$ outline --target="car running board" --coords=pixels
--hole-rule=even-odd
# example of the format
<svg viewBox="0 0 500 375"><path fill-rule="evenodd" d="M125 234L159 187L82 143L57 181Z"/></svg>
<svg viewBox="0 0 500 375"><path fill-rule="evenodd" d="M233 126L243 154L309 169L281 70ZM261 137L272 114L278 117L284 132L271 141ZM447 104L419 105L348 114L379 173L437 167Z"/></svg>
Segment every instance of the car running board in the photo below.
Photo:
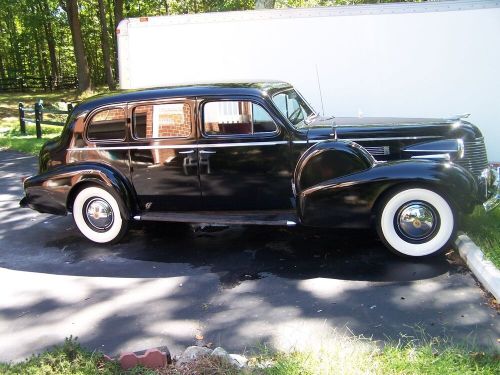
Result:
<svg viewBox="0 0 500 375"><path fill-rule="evenodd" d="M287 211L268 211L264 212L246 211L208 211L186 212L145 212L133 217L135 220L148 221L183 222L188 223L202 223L222 225L264 225L287 226L293 226L298 223L298 219L294 211L285 210Z"/></svg>

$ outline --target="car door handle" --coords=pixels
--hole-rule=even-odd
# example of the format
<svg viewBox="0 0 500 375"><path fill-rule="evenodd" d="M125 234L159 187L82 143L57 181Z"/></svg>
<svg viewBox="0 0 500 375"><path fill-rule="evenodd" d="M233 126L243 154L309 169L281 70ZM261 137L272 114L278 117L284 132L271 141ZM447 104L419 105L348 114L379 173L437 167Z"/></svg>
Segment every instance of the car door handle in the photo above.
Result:
<svg viewBox="0 0 500 375"><path fill-rule="evenodd" d="M217 151L212 151L202 150L201 149L200 154L215 154L216 152Z"/></svg>
<svg viewBox="0 0 500 375"><path fill-rule="evenodd" d="M194 153L194 150L190 150L186 151L179 151L179 154L190 154Z"/></svg>

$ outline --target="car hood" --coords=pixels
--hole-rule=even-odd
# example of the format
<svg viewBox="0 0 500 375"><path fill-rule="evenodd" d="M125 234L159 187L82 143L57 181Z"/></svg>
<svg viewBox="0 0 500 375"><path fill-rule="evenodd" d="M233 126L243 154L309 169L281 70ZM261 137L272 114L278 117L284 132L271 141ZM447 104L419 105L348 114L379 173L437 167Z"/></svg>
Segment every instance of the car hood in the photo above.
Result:
<svg viewBox="0 0 500 375"><path fill-rule="evenodd" d="M421 118L370 117L317 117L306 126L309 140L332 138L334 133L332 128L336 127L337 135L339 139L353 139L357 140L379 138L410 138L414 137L431 138L462 138L465 140L472 140L482 135L477 127L465 121L457 119Z"/></svg>

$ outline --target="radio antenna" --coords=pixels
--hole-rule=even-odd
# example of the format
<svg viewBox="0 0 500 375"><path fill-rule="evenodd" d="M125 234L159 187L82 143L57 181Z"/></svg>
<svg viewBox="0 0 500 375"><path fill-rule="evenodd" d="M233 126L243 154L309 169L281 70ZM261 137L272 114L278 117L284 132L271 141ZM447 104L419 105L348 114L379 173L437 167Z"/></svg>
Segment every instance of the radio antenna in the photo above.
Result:
<svg viewBox="0 0 500 375"><path fill-rule="evenodd" d="M323 117L325 113L324 110L324 106L323 101L321 88L319 74L318 65L316 64L315 66L316 70L316 74L317 78L318 87L321 103L322 113Z"/></svg>

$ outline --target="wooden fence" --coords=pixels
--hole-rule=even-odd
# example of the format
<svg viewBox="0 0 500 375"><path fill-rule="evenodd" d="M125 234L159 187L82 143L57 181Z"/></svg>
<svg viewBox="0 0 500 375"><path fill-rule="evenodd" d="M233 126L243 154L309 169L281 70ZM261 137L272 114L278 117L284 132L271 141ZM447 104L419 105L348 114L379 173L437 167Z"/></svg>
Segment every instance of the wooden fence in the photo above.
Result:
<svg viewBox="0 0 500 375"><path fill-rule="evenodd" d="M51 91L59 89L70 89L78 87L78 81L76 77L72 76L65 76L53 78L54 77L45 77L25 76L27 77L5 78L0 80L0 92L13 91L19 91L38 90Z"/></svg>
<svg viewBox="0 0 500 375"><path fill-rule="evenodd" d="M43 120L43 113L58 114L63 114L67 115L72 112L73 106L72 102L67 104L67 110L51 110L43 108L43 100L40 99L35 103L34 108L29 108L24 106L22 102L19 103L19 112L20 130L23 135L27 134L26 133L26 123L34 123L36 128L36 136L39 140L42 136L42 129L41 125L49 125L64 126L65 122L59 121ZM25 117L27 113L33 113L35 117L31 118Z"/></svg>

